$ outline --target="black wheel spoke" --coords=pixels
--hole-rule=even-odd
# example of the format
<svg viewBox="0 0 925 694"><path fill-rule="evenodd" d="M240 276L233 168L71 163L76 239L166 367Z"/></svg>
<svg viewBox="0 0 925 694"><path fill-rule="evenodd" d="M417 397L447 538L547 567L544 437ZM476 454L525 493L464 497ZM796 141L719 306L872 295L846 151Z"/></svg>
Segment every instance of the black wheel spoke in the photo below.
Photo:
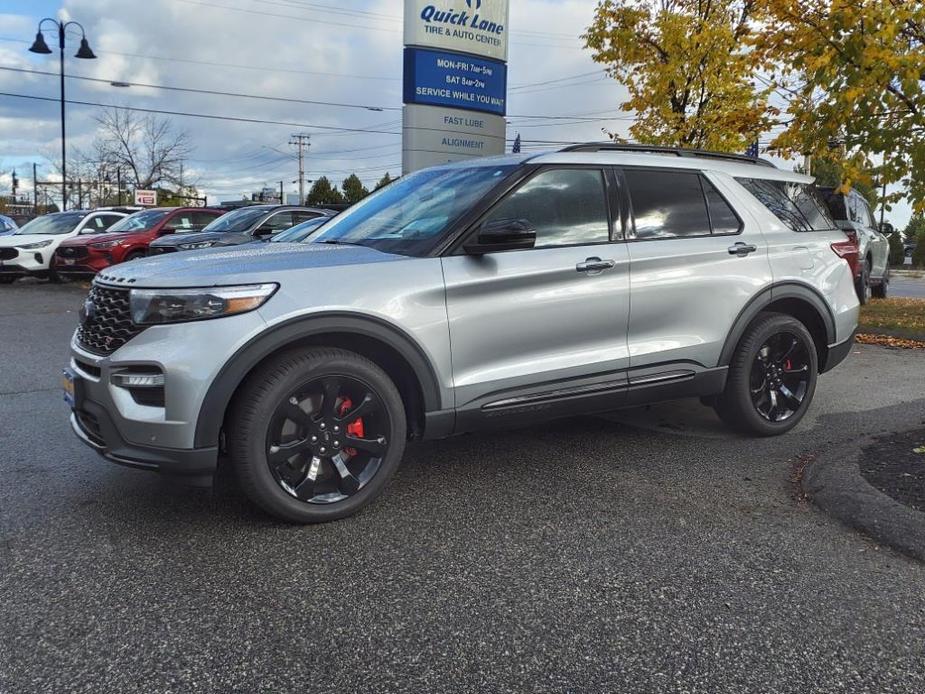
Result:
<svg viewBox="0 0 925 694"><path fill-rule="evenodd" d="M307 439L281 444L277 444L271 445L268 454L268 462L273 466L278 466L288 461L295 455L309 449L311 445Z"/></svg>
<svg viewBox="0 0 925 694"><path fill-rule="evenodd" d="M341 379L334 377L327 377L322 380L322 402L320 412L322 418L331 418L336 416L336 404L341 391Z"/></svg>
<svg viewBox="0 0 925 694"><path fill-rule="evenodd" d="M358 478L352 474L341 456L337 455L332 458L332 462L340 477L339 489L345 494L351 495L360 489L360 482Z"/></svg>
<svg viewBox="0 0 925 694"><path fill-rule="evenodd" d="M339 417L337 420L340 424L348 424L378 409L378 401L372 393L366 393L361 401L353 409Z"/></svg>
<svg viewBox="0 0 925 694"><path fill-rule="evenodd" d="M793 337L791 343L783 352L781 356L776 359L777 363L782 363L786 361L792 355L799 345L797 338Z"/></svg>
<svg viewBox="0 0 925 694"><path fill-rule="evenodd" d="M309 464L305 476L301 482L293 488L294 491L299 498L305 499L309 499L313 497L315 493L315 486L320 472L321 464L321 459L314 455Z"/></svg>
<svg viewBox="0 0 925 694"><path fill-rule="evenodd" d="M380 437L375 439L371 438L363 438L349 435L345 437L344 446L352 448L366 452L375 457L381 457L385 452L387 447L386 438Z"/></svg>
<svg viewBox="0 0 925 694"><path fill-rule="evenodd" d="M310 416L299 406L298 402L295 398L291 398L283 409L283 413L286 418L287 419L293 422L298 426L305 426L310 423Z"/></svg>
<svg viewBox="0 0 925 694"><path fill-rule="evenodd" d="M783 397L791 408L795 411L802 403L802 398L793 393L787 386L782 384L778 389L778 391Z"/></svg>

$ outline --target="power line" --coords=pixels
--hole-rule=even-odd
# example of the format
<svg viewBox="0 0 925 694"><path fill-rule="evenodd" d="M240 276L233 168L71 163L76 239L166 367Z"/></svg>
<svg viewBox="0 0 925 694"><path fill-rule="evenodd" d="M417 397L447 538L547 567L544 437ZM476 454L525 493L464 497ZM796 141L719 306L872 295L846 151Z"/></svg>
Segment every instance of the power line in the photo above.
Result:
<svg viewBox="0 0 925 694"><path fill-rule="evenodd" d="M109 83L118 82L120 86L124 85L161 90L200 94L214 96L222 96L305 104L375 111L399 111L402 107L379 106L333 102L285 97L280 97L186 87L182 87L125 81L68 74L66 78L99 83ZM0 66L0 70L54 77L58 77L58 73L6 66Z"/></svg>
<svg viewBox="0 0 925 694"><path fill-rule="evenodd" d="M395 77L341 73L306 70L273 66L273 67L254 65L248 65L169 57L145 54L120 52L108 50L100 52L101 56L105 54L162 61L217 67L250 70L262 72L276 72L334 77L383 81L400 81L402 77ZM9 37L0 37L0 41L27 44L32 43L27 40Z"/></svg>
<svg viewBox="0 0 925 694"><path fill-rule="evenodd" d="M147 113L155 113L167 115L259 124L280 125L302 128L324 130L339 133L365 133L395 135L401 135L400 131L396 132L363 128L352 128L272 120L198 113L117 105L67 99L66 103L76 105L118 109ZM0 96L60 103L60 98L47 97L4 92L0 92Z"/></svg>

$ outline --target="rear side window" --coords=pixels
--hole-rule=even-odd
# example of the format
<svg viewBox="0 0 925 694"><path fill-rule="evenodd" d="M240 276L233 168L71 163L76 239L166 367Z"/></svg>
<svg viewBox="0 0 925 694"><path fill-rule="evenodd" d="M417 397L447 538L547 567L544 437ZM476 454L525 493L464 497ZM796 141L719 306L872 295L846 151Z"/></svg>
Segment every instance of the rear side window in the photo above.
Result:
<svg viewBox="0 0 925 694"><path fill-rule="evenodd" d="M649 239L702 236L714 234L736 234L740 229L740 221L726 201L709 181L696 172L642 170L624 169L624 177L631 197L635 227L635 237L640 240Z"/></svg>
<svg viewBox="0 0 925 694"><path fill-rule="evenodd" d="M735 179L742 185L784 224L795 231L831 230L837 227L817 188L811 184L748 178Z"/></svg>
<svg viewBox="0 0 925 694"><path fill-rule="evenodd" d="M603 172L596 169L554 169L544 171L534 176L498 204L487 217L487 221L506 219L525 219L536 231L536 248L582 244L602 243L609 241L609 225Z"/></svg>

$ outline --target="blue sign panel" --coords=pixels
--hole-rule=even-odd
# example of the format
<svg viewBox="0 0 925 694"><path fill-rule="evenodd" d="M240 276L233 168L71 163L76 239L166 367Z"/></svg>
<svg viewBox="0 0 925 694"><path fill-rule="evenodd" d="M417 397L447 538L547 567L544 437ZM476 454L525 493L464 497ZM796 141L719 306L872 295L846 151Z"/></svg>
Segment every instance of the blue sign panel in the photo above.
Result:
<svg viewBox="0 0 925 694"><path fill-rule="evenodd" d="M406 47L404 54L404 103L443 106L506 115L506 64L499 61L468 56L463 54Z"/></svg>

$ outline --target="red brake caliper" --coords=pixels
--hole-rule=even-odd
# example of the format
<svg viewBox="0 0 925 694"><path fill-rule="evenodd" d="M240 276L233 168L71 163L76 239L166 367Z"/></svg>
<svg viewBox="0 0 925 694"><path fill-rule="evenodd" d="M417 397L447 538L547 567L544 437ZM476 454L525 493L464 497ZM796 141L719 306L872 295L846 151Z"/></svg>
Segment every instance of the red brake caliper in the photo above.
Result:
<svg viewBox="0 0 925 694"><path fill-rule="evenodd" d="M362 418L358 418L346 426L346 434L359 438L364 438L364 426ZM339 416L343 416L352 409L352 402L349 397L345 397L342 401L339 410ZM352 457L357 455L356 449L344 447L343 451Z"/></svg>

